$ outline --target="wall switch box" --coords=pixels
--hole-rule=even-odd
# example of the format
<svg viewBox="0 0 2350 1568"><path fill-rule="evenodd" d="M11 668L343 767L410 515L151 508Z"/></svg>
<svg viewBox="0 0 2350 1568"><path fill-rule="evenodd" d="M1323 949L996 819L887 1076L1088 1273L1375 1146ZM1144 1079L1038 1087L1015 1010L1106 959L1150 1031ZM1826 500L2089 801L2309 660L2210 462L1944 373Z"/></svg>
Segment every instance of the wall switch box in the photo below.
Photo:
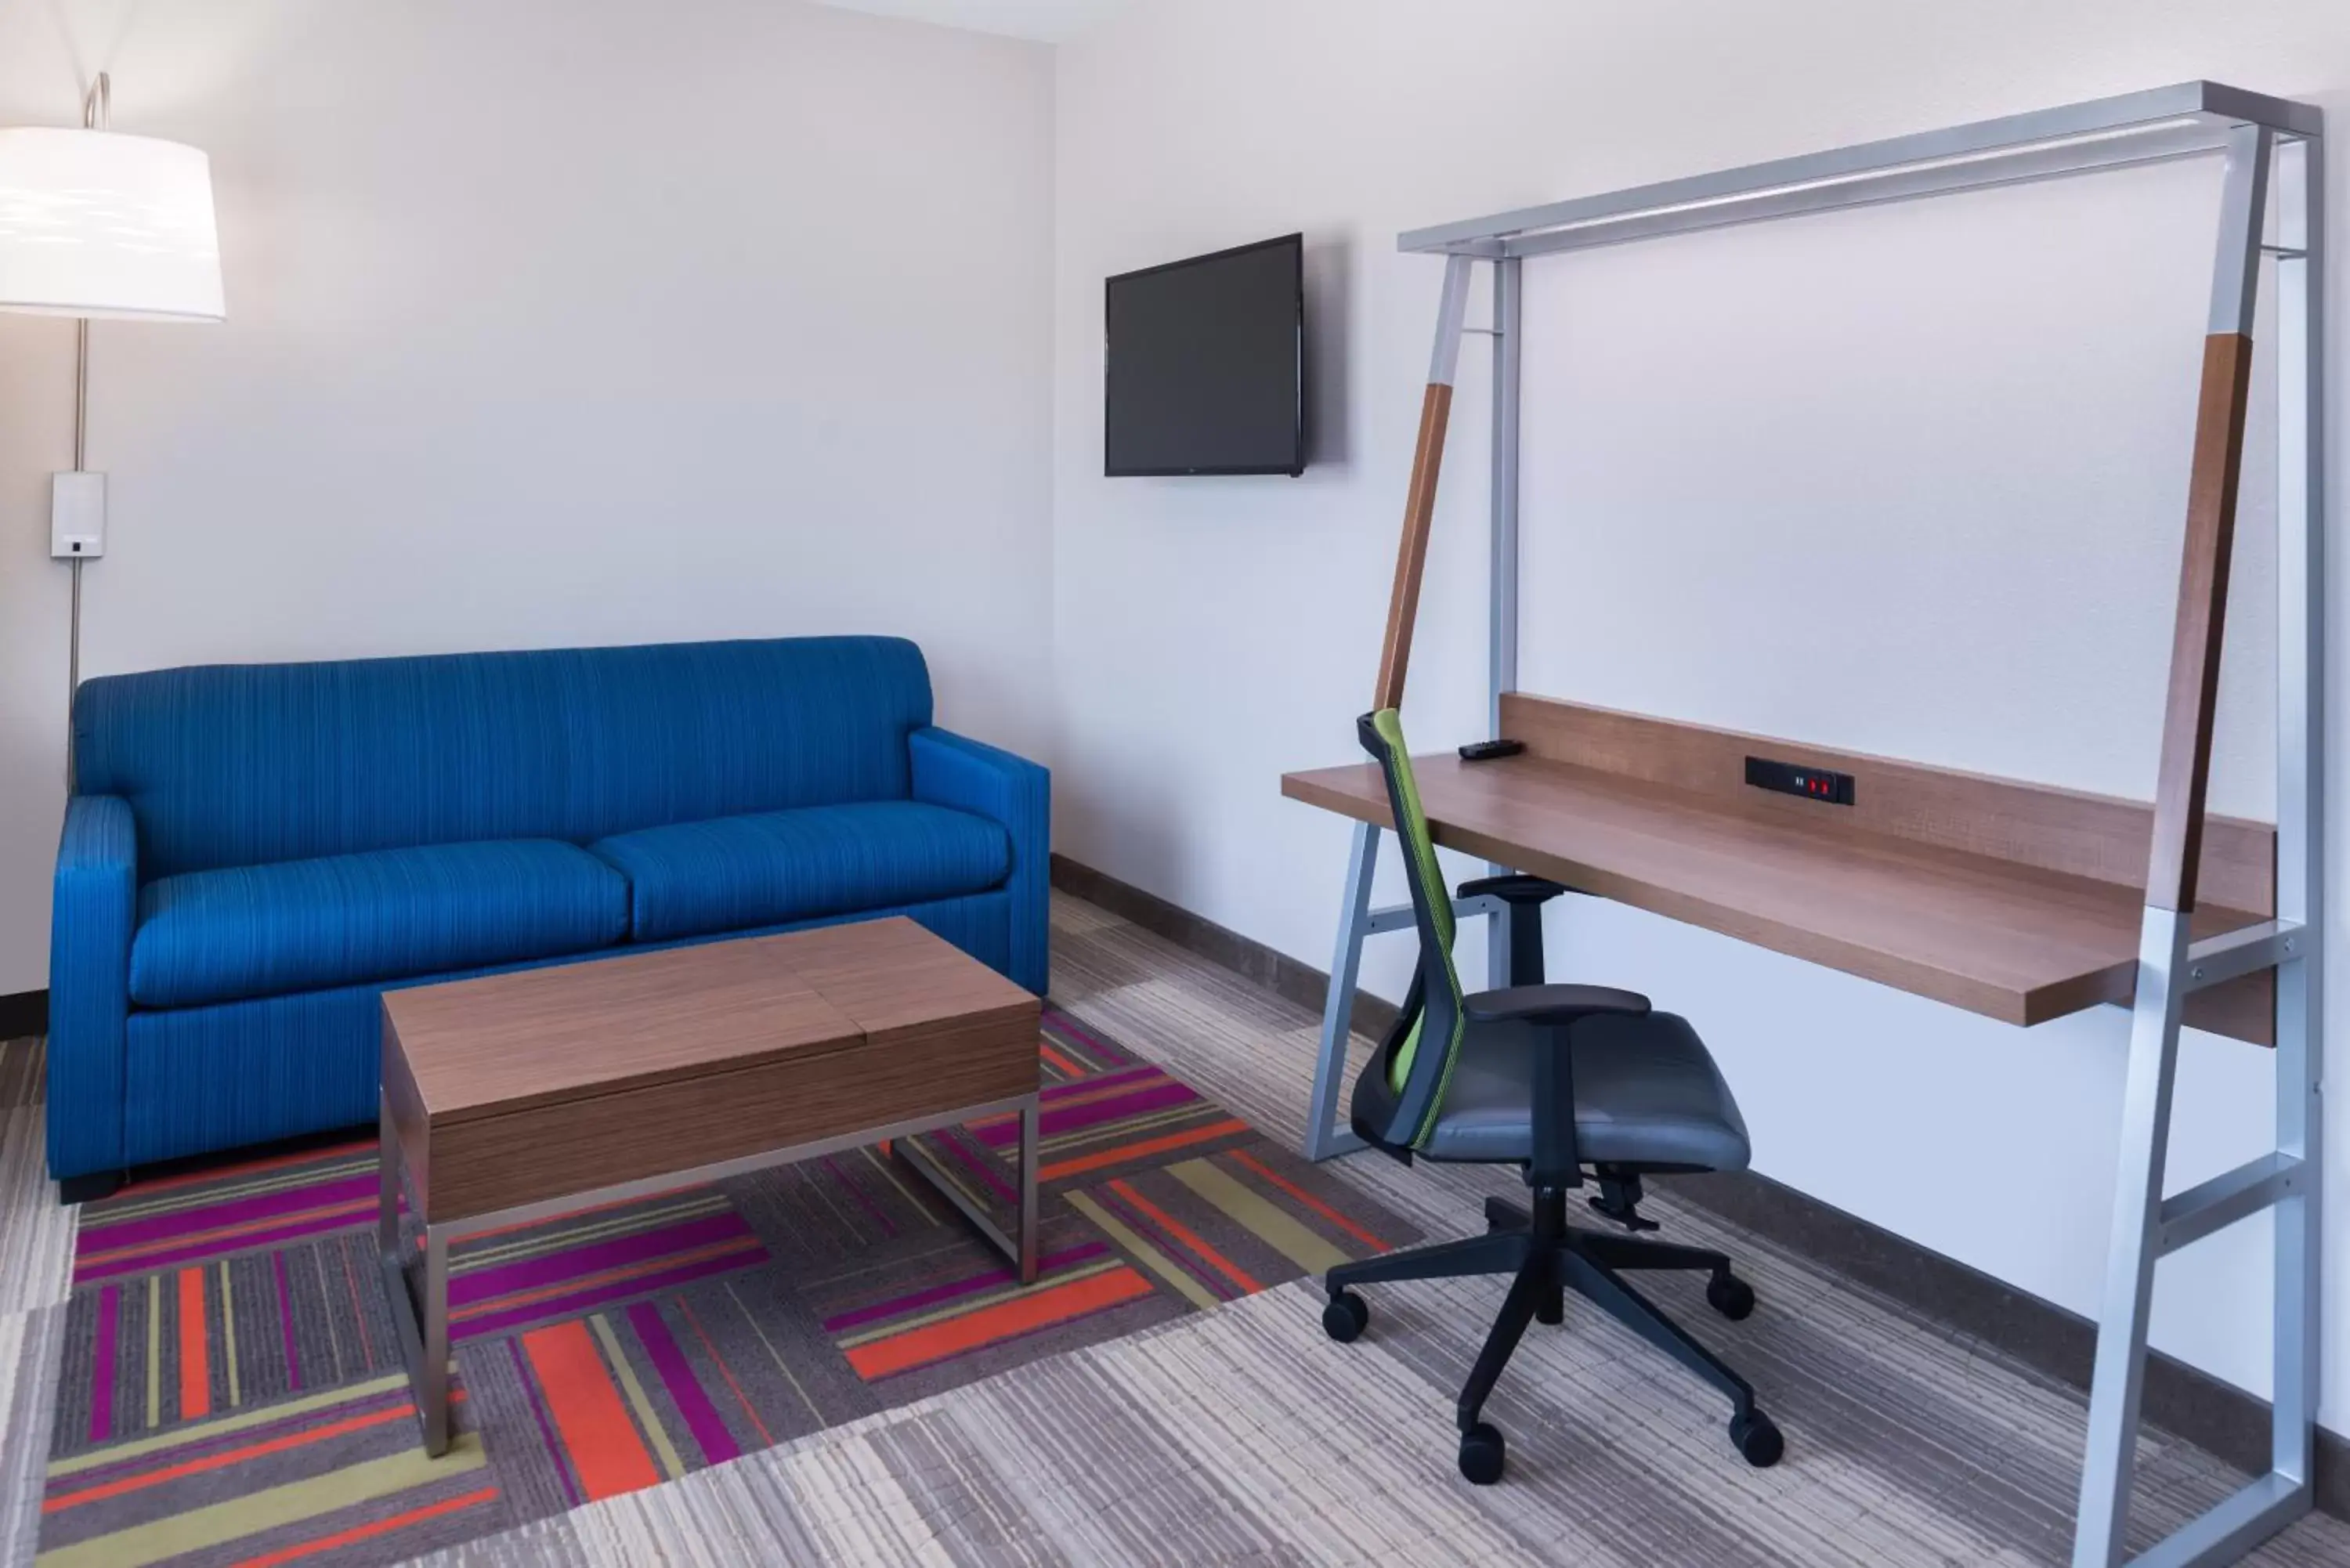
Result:
<svg viewBox="0 0 2350 1568"><path fill-rule="evenodd" d="M106 518L106 476L103 472L68 472L53 473L51 531L51 556L62 559L85 559L104 555Z"/></svg>
<svg viewBox="0 0 2350 1568"><path fill-rule="evenodd" d="M1749 755L1745 759L1745 783L1752 786L1801 796L1819 802L1849 806L1854 804L1854 777L1849 774L1819 769Z"/></svg>

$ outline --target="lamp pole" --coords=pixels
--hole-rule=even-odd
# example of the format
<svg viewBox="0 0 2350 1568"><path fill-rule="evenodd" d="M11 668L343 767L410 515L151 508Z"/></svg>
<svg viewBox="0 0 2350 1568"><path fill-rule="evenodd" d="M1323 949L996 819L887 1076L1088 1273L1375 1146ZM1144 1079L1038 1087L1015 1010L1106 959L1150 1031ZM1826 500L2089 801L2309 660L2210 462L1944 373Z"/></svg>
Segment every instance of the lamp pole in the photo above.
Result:
<svg viewBox="0 0 2350 1568"><path fill-rule="evenodd" d="M81 631L83 556L76 556L69 560L70 594L68 727L66 740L66 772L68 798L76 792L77 777L72 711L78 692ZM73 456L73 472L86 472L90 317L81 315L76 321L76 377ZM110 78L102 70L97 77L84 101L84 130L103 131L110 129Z"/></svg>

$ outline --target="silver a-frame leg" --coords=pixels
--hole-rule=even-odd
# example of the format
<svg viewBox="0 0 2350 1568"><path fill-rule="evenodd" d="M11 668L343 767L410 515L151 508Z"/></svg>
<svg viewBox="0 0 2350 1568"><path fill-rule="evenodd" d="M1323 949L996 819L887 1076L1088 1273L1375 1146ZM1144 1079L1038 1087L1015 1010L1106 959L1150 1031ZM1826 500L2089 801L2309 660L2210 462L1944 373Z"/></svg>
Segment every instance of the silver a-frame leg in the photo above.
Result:
<svg viewBox="0 0 2350 1568"><path fill-rule="evenodd" d="M1338 1104L1347 1065L1363 941L1369 933L1370 898L1380 829L1368 823L1355 826L1338 932L1326 993L1317 1059L1302 1150L1307 1160L1318 1161L1363 1148L1364 1141L1338 1121Z"/></svg>
<svg viewBox="0 0 2350 1568"><path fill-rule="evenodd" d="M2282 165L2278 217L2280 437L2277 919L2243 930L2190 944L2194 836L2186 836L2166 874L2161 800L2139 957L2108 1272L2099 1332L2073 1563L2075 1568L2114 1568L2124 1561L2155 1271L2160 1258L2266 1209L2275 1212L2272 1457L2271 1470L2135 1559L2136 1568L2197 1568L2230 1562L2310 1508L2318 1362L2321 1135L2320 1048L2324 618L2317 303L2321 152L2314 138L2273 151L2268 131L2244 128L2230 145L2210 332L2249 339L2272 151ZM2181 1011L2192 992L2267 968L2276 971L2276 1147L2272 1152L2166 1199L2163 1188ZM2191 775L2165 773L2165 787L2192 775L2194 813L2199 815L2210 713L2206 695ZM2216 660L2221 605L2213 592L2212 622L2199 642ZM2164 749L2182 742L2175 711ZM2223 562L2229 530L2221 527L2214 555Z"/></svg>
<svg viewBox="0 0 2350 1568"><path fill-rule="evenodd" d="M1367 823L1356 825L1327 992L1302 1154L1314 1162L1353 1152L1366 1147L1339 1114L1364 940L1371 935L1415 928L1415 915L1409 903L1372 909L1370 900L1381 829ZM1454 914L1461 920L1482 916L1489 920L1489 951L1506 955L1508 908L1499 898L1481 896L1453 900Z"/></svg>

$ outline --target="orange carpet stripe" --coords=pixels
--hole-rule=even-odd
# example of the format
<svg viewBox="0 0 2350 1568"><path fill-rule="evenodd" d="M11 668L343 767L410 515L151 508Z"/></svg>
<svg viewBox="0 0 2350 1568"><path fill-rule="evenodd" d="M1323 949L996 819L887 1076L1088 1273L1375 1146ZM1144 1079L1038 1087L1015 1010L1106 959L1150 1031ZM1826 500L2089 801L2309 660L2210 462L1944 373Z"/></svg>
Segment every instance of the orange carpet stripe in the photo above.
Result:
<svg viewBox="0 0 2350 1568"><path fill-rule="evenodd" d="M414 1406L404 1402L380 1410L351 1417L317 1428L284 1434L235 1449L195 1458L158 1470L125 1476L75 1490L53 1494L44 1499L42 1508L45 1514L141 1490L192 1475L205 1473L390 1422L414 1418ZM451 1393L452 1406L464 1402L465 1391L458 1388Z"/></svg>
<svg viewBox="0 0 2350 1568"><path fill-rule="evenodd" d="M1111 1189L1154 1221L1169 1234L1223 1274L1245 1293L1263 1290L1263 1284L1219 1253L1207 1241L1144 1197L1128 1182L1122 1179L1111 1182Z"/></svg>
<svg viewBox="0 0 2350 1568"><path fill-rule="evenodd" d="M206 1231L176 1235L170 1238L78 1256L76 1267L84 1269L163 1250L177 1251L194 1245L226 1240L315 1220L376 1211L379 1199L371 1198L266 1217Z"/></svg>
<svg viewBox="0 0 2350 1568"><path fill-rule="evenodd" d="M1390 1245L1316 1198L1277 1174L1243 1150L1232 1152L1231 1158L1309 1208L1336 1226L1378 1251L1388 1251Z"/></svg>
<svg viewBox="0 0 2350 1568"><path fill-rule="evenodd" d="M672 1253L595 1274L585 1275L519 1293L487 1298L452 1311L452 1324L491 1313L530 1304L721 1256L764 1250L756 1236L743 1236Z"/></svg>
<svg viewBox="0 0 2350 1568"><path fill-rule="evenodd" d="M414 1509L378 1521L360 1524L307 1542L290 1545L267 1553L241 1560L234 1568L267 1568L380 1536L398 1529L446 1515L499 1497L499 1489L489 1487Z"/></svg>
<svg viewBox="0 0 2350 1568"><path fill-rule="evenodd" d="M1040 1179L1050 1180L1246 1131L1247 1124L1236 1118L1227 1118L1210 1125L1043 1165L1039 1172Z"/></svg>
<svg viewBox="0 0 2350 1568"><path fill-rule="evenodd" d="M203 1269L191 1266L178 1271L179 1418L184 1421L203 1417L210 1413L209 1367Z"/></svg>
<svg viewBox="0 0 2350 1568"><path fill-rule="evenodd" d="M1048 1044L1040 1041L1039 1049L1042 1056L1073 1079L1087 1076L1084 1069Z"/></svg>
<svg viewBox="0 0 2350 1568"><path fill-rule="evenodd" d="M869 1380L1064 1322L1151 1293L1151 1285L1131 1268L1123 1267L1022 1295L983 1309L856 1347L845 1353L858 1375Z"/></svg>
<svg viewBox="0 0 2350 1568"><path fill-rule="evenodd" d="M348 1157L378 1147L375 1138L269 1158L233 1166L211 1168L172 1177L129 1182L120 1191L120 1198L140 1197L194 1185L214 1183L300 1164Z"/></svg>
<svg viewBox="0 0 2350 1568"><path fill-rule="evenodd" d="M546 1406L588 1501L650 1487L659 1480L652 1459L628 1412L584 1320L575 1319L524 1334L521 1342L539 1382Z"/></svg>

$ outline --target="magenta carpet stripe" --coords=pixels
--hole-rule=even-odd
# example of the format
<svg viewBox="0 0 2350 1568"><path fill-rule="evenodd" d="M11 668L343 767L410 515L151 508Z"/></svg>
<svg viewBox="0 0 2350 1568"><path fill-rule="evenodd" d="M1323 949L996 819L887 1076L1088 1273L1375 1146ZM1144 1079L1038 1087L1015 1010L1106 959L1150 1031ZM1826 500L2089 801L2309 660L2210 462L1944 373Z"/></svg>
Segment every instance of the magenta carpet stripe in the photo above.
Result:
<svg viewBox="0 0 2350 1568"><path fill-rule="evenodd" d="M1040 1117L1040 1136L1050 1137L1088 1127L1138 1117L1178 1106L1199 1103L1200 1096L1185 1085L1171 1081L1095 1103L1046 1112ZM986 1127L977 1135L991 1147L1008 1147L1017 1141L1017 1123L1009 1126Z"/></svg>
<svg viewBox="0 0 2350 1568"><path fill-rule="evenodd" d="M715 1463L736 1457L741 1451L683 1355L656 1306L650 1303L639 1303L629 1308L628 1317L708 1463Z"/></svg>
<svg viewBox="0 0 2350 1568"><path fill-rule="evenodd" d="M114 1394L120 1289L109 1284L100 1291L97 1312L94 1377L88 1435L91 1443L106 1440L111 1434L111 1414Z"/></svg>
<svg viewBox="0 0 2350 1568"><path fill-rule="evenodd" d="M1014 1276L1009 1266L993 1267L978 1275L931 1287L822 1320L827 1332L839 1333L873 1321L898 1315L948 1300L999 1287L1013 1281ZM1090 1242L1039 1259L1040 1280L1057 1268L1101 1256L1110 1251L1107 1243Z"/></svg>
<svg viewBox="0 0 2350 1568"><path fill-rule="evenodd" d="M750 1235L748 1224L730 1208L697 1219L452 1276L449 1294L452 1310L498 1297L643 1262L664 1254Z"/></svg>
<svg viewBox="0 0 2350 1568"><path fill-rule="evenodd" d="M1153 1065L1145 1065L1118 1072L1091 1075L1044 1087L1040 1092L1040 1100L1046 1105L1076 1096L1088 1094L1130 1082L1140 1082L1165 1077L1162 1070Z"/></svg>
<svg viewBox="0 0 2350 1568"><path fill-rule="evenodd" d="M651 1293L719 1273L740 1270L764 1261L766 1255L763 1248L701 1260L692 1264L617 1282L589 1290L493 1313L450 1325L452 1344L495 1334L518 1325L577 1314L618 1299Z"/></svg>
<svg viewBox="0 0 2350 1568"><path fill-rule="evenodd" d="M965 1147L962 1141L951 1131L930 1139L928 1147L936 1151L943 1151L978 1177L999 1197L1009 1200L1016 1196L1014 1188L1006 1179L979 1158Z"/></svg>
<svg viewBox="0 0 2350 1568"><path fill-rule="evenodd" d="M372 1168L347 1179L297 1186L280 1191L113 1223L99 1220L80 1229L77 1244L77 1256L148 1243L166 1242L182 1236L289 1213L371 1198L376 1195L379 1179ZM348 1217L334 1222L338 1226L348 1226Z"/></svg>
<svg viewBox="0 0 2350 1568"><path fill-rule="evenodd" d="M1044 1021L1049 1032L1083 1044L1098 1061L1115 1062L1124 1059L1066 1013L1047 1009Z"/></svg>
<svg viewBox="0 0 2350 1568"><path fill-rule="evenodd" d="M137 1273L152 1272L186 1262L209 1260L228 1254L285 1245L314 1236L348 1231L354 1226L351 1215L328 1216L255 1231L244 1236L146 1251L99 1265L77 1264L75 1280L78 1283Z"/></svg>

